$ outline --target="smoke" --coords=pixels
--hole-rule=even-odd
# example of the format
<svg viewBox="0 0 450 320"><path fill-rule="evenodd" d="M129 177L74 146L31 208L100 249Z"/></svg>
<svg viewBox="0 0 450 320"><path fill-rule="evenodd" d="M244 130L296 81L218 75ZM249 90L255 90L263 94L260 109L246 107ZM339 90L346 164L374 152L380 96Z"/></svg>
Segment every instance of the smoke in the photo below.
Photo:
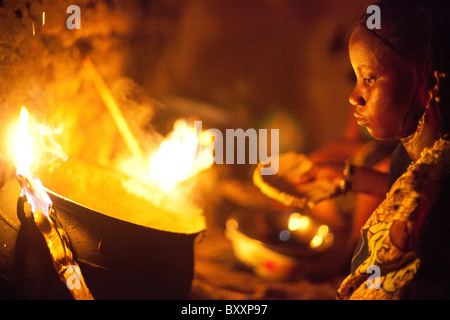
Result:
<svg viewBox="0 0 450 320"><path fill-rule="evenodd" d="M66 27L67 9L71 1L5 1L0 4L0 106L1 136L5 138L8 125L17 116L21 105L26 106L37 122L46 123L47 127L58 128L58 143L61 149L54 151L59 159L64 154L102 164L113 165L117 158L126 152L126 147L99 94L86 76L83 67L83 59L88 55L95 64L117 101L138 140L142 141L144 149L151 147L155 140L150 123L153 116L154 102L131 80L123 76L128 54L126 42L133 26L133 13L137 11L137 2L109 1L78 1L77 5L81 8L82 28L78 30L71 30ZM53 148L56 143L48 132L44 132L44 146ZM0 153L6 153L5 144L3 140L0 144Z"/></svg>

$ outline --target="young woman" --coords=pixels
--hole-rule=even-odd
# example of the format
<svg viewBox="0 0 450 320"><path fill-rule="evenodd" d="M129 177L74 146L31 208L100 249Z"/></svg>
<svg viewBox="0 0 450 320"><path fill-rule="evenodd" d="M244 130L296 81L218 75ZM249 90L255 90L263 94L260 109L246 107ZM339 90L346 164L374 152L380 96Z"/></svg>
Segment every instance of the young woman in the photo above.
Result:
<svg viewBox="0 0 450 320"><path fill-rule="evenodd" d="M446 1L414 1L386 0L378 3L381 13L381 29L370 29L367 24L368 14L364 15L352 35L349 44L350 60L358 80L350 99L359 125L365 126L375 139L400 139L401 143L395 154L392 164L390 187L385 199L370 217L361 230L361 239L352 261L351 273L339 286L337 294L340 299L450 298L450 277L448 273L450 266L447 250L450 244L450 142L449 55L448 25L450 8ZM343 185L358 187L358 183L367 186L363 179L357 177L357 169L347 168ZM384 184L370 183L374 189Z"/></svg>
<svg viewBox="0 0 450 320"><path fill-rule="evenodd" d="M376 195L385 194L385 199L373 213L361 229L361 237L352 261L351 272L342 282L337 291L337 299L379 299L450 298L450 179L450 80L449 35L450 7L447 1L384 0L376 4L381 9L381 29L373 29L366 23L371 14L365 14L352 34L349 44L350 61L357 77L356 86L349 99L359 125L366 127L375 139L397 139L401 142L394 153L389 177L366 168L357 168L347 165L342 175L333 176L328 173L327 179L337 180L343 191L365 192ZM323 178L323 169L315 171L316 178Z"/></svg>

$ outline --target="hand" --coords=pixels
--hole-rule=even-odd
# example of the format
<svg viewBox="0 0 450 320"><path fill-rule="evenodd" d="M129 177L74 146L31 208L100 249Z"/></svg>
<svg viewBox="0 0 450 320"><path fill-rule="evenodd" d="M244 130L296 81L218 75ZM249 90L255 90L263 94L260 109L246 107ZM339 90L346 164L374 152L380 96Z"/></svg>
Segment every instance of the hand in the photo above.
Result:
<svg viewBox="0 0 450 320"><path fill-rule="evenodd" d="M301 176L294 178L294 184L302 184L318 180L330 182L338 187L340 182L343 178L343 173L345 166L345 162L319 162L314 164L310 170Z"/></svg>

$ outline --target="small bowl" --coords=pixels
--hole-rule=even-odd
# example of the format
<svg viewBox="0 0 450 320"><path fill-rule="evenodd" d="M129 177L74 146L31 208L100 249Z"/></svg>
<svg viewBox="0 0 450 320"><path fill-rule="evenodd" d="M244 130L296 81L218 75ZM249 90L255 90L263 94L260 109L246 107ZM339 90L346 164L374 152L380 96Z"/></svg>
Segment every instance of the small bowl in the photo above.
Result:
<svg viewBox="0 0 450 320"><path fill-rule="evenodd" d="M226 236L231 242L235 256L241 262L252 269L256 274L269 279L284 279L292 277L307 269L332 247L334 243L334 235L328 226L309 216L298 212L271 212L245 213L241 212L228 219L226 223Z"/></svg>

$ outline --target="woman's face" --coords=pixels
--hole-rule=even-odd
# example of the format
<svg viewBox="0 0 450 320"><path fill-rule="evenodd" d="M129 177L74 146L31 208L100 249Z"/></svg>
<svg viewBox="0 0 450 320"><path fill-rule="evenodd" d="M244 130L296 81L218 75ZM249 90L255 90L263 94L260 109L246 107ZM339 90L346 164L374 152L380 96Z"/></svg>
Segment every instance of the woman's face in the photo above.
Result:
<svg viewBox="0 0 450 320"><path fill-rule="evenodd" d="M358 27L352 34L349 44L349 53L351 63L357 78L356 86L349 98L350 103L356 108L354 114L359 125L366 127L372 136L377 139L395 139L404 137L413 133L417 125L416 119L419 112L414 105L412 71L397 59L383 43L368 31Z"/></svg>

